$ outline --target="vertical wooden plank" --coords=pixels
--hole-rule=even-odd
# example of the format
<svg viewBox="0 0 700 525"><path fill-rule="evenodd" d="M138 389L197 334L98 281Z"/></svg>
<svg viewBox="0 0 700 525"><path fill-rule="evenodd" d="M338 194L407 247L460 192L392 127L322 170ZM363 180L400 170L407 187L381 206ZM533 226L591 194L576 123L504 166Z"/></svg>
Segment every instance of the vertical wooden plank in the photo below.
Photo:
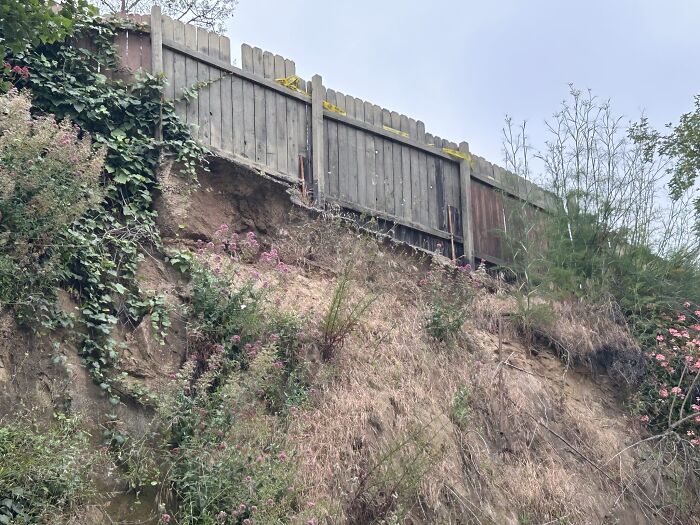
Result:
<svg viewBox="0 0 700 525"><path fill-rule="evenodd" d="M348 137L348 127L342 124L338 124L338 167L339 189L339 195L341 199L348 200L349 186L349 160ZM336 105L341 111L346 111L346 98L344 94L336 91Z"/></svg>
<svg viewBox="0 0 700 525"><path fill-rule="evenodd" d="M460 195L459 172L459 159L455 157L455 161L450 163L451 169L451 176L450 181L451 185L450 192L450 203L458 212L460 208ZM448 142L447 147L454 150L458 150L458 145L453 142Z"/></svg>
<svg viewBox="0 0 700 525"><path fill-rule="evenodd" d="M129 72L129 76L131 79L140 67L140 56L141 52L139 34L138 32L130 30L126 32L127 39L126 54L126 65Z"/></svg>
<svg viewBox="0 0 700 525"><path fill-rule="evenodd" d="M418 153L418 177L420 188L421 223L427 227L429 224L429 210L430 208L428 186L427 163L427 155L419 150ZM416 139L419 143L424 144L426 136L425 131L425 124L421 121L416 121Z"/></svg>
<svg viewBox="0 0 700 525"><path fill-rule="evenodd" d="M221 71L224 76L220 82L221 86L221 147L225 152L234 153L233 136L233 116L234 112L233 103L233 75L227 72ZM230 41L228 38L221 36L219 42L219 56L221 60L227 63L231 62L230 51Z"/></svg>
<svg viewBox="0 0 700 525"><path fill-rule="evenodd" d="M128 39L127 32L119 30L115 39L115 46L117 55L119 60L118 61L117 71L115 72L114 77L118 79L127 80L130 76L130 75L127 69L128 65L127 61Z"/></svg>
<svg viewBox="0 0 700 525"><path fill-rule="evenodd" d="M339 124L335 121L328 118L327 142L328 140L328 194L334 197L340 197L339 162ZM328 89L326 92L326 99L330 104L337 105L337 96L334 90Z"/></svg>
<svg viewBox="0 0 700 525"><path fill-rule="evenodd" d="M175 97L175 76L174 63L176 58L174 52L163 48L163 72L165 81L164 92L164 98L167 100L173 100ZM162 36L164 40L175 40L174 29L174 21L169 17L165 15L162 15L162 26L163 32Z"/></svg>
<svg viewBox="0 0 700 525"><path fill-rule="evenodd" d="M383 140L384 178L384 200L381 204L380 210L387 212L385 213L400 215L400 209L396 209L395 204L396 197L395 174L393 162L393 149L397 144L389 140ZM387 126L391 127L392 115L387 109L382 109L382 126Z"/></svg>
<svg viewBox="0 0 700 525"><path fill-rule="evenodd" d="M348 162L347 199L349 202L358 203L358 173L357 150L357 129L346 125L348 136ZM349 118L356 119L355 110L355 98L346 94L345 101L345 110Z"/></svg>
<svg viewBox="0 0 700 525"><path fill-rule="evenodd" d="M287 172L297 180L299 177L299 141L300 143L298 120L299 113L298 109L299 103L292 99L287 99L286 104L287 155ZM295 76L295 65L293 61L286 59L284 61L284 77Z"/></svg>
<svg viewBox="0 0 700 525"><path fill-rule="evenodd" d="M428 224L431 228L439 229L436 192L435 184L436 170L436 156L427 154L426 156L427 168L427 196L429 213ZM427 144L434 144L434 137L430 134L426 134L425 140Z"/></svg>
<svg viewBox="0 0 700 525"><path fill-rule="evenodd" d="M187 56L185 60L186 80L186 88L190 88L198 82L198 70L197 61ZM197 98L187 101L186 106L187 122L190 127L196 129L198 125L199 115L199 102ZM197 27L188 24L184 26L185 28L185 45L190 49L197 50Z"/></svg>
<svg viewBox="0 0 700 525"><path fill-rule="evenodd" d="M152 6L149 24L151 28L150 35L150 42L145 42L148 37L143 35L142 41L150 45L150 71L155 76L163 76L164 72L163 51L163 23L160 5ZM162 106L161 106L155 131L155 140L162 140ZM161 93L161 104L164 97Z"/></svg>
<svg viewBox="0 0 700 525"><path fill-rule="evenodd" d="M377 135L375 138L375 154L376 206L375 210L386 211L385 200L385 189L384 156L384 143L386 140ZM373 105L373 118L375 126L382 127L383 118L382 109L377 105Z"/></svg>
<svg viewBox="0 0 700 525"><path fill-rule="evenodd" d="M297 104L297 119L298 133L297 131L298 143L297 154L302 154L305 158L307 163L311 161L312 138L311 137L311 115L312 109L310 104ZM309 83L307 88L307 82L302 79L299 83L299 88L303 91L311 91L311 83ZM305 170L305 176L307 177L313 173L313 168L309 170Z"/></svg>
<svg viewBox="0 0 700 525"><path fill-rule="evenodd" d="M415 148L409 147L410 165L411 195L412 196L411 207L413 219L416 223L423 224L423 218L421 213L422 205L421 182L419 178L419 169L418 152ZM417 139L417 124L416 119L408 118L409 128L409 137L415 140Z"/></svg>
<svg viewBox="0 0 700 525"><path fill-rule="evenodd" d="M210 68L210 78L213 82L211 83L209 91L210 103L210 143L212 147L221 149L222 139L222 122L223 118L222 83L225 72L217 68ZM219 59L221 58L220 45L220 41L222 37L213 32L209 32L208 37L209 56Z"/></svg>
<svg viewBox="0 0 700 525"><path fill-rule="evenodd" d="M366 154L366 141L367 133L357 129L356 138L356 153L355 157L357 162L357 202L362 206L367 207L367 177ZM355 105L354 112L356 120L364 122L364 102L358 98L355 98Z"/></svg>
<svg viewBox="0 0 700 525"><path fill-rule="evenodd" d="M277 168L277 141L276 122L277 118L276 114L277 104L276 105L277 96L274 91L263 88L265 105L265 120L267 133L266 140L266 164L273 168ZM270 52L264 50L263 57L263 74L266 79L270 80L274 80L274 55Z"/></svg>
<svg viewBox="0 0 700 525"><path fill-rule="evenodd" d="M436 196L436 215L438 228L443 231L447 231L447 224L445 212L446 211L445 190L445 185L444 181L445 177L444 170L444 166L448 161L440 157L436 157L436 184L435 188ZM439 150L441 150L443 142L441 138L436 136L434 139L435 147Z"/></svg>
<svg viewBox="0 0 700 525"><path fill-rule="evenodd" d="M152 46L149 34L142 33L138 33L138 37L140 50L140 62L139 67L144 71L152 73L153 62L152 59ZM161 46L162 44L162 34L161 36Z"/></svg>
<svg viewBox="0 0 700 525"><path fill-rule="evenodd" d="M374 135L370 133L365 133L365 152L366 174L366 195L364 200L368 208L376 211L376 177L375 160L376 152ZM367 124L374 125L374 113L372 104L368 102L364 102L364 120Z"/></svg>
<svg viewBox="0 0 700 525"><path fill-rule="evenodd" d="M287 97L281 94L275 94L276 114L276 141L277 163L277 168L281 173L289 174L288 165L288 148ZM285 62L283 57L279 55L274 55L273 72L273 79L281 78L285 77Z"/></svg>
<svg viewBox="0 0 700 525"><path fill-rule="evenodd" d="M254 115L255 137L255 161L264 165L267 161L267 142L266 113L265 90L262 86L254 85ZM263 53L260 48L255 47L253 50L253 73L264 78Z"/></svg>
<svg viewBox="0 0 700 525"><path fill-rule="evenodd" d="M393 211L399 217L404 217L404 209L408 204L404 202L404 195L401 160L402 160L401 147L399 143L394 142L392 145L392 159L393 181L394 202ZM400 130L400 115L396 112L392 112L389 126L393 129Z"/></svg>
<svg viewBox="0 0 700 525"><path fill-rule="evenodd" d="M410 149L406 146L401 146L401 155L402 191L403 195L402 200L402 216L410 221L414 220L413 213L413 203L411 179L410 160ZM404 115L400 115L400 132L409 133L409 119Z"/></svg>
<svg viewBox="0 0 700 525"><path fill-rule="evenodd" d="M321 76L315 75L312 79L313 88L312 91L312 118L311 118L313 150L313 175L316 188L316 200L319 205L323 207L326 188L325 159L323 106L324 94Z"/></svg>
<svg viewBox="0 0 700 525"><path fill-rule="evenodd" d="M186 66L187 61L185 56L176 52L172 52L172 58L173 76L171 80L172 86L172 96L175 101L176 113L186 120L187 104L183 99L183 91L188 87L187 83ZM185 26L182 22L173 20L173 40L182 45L186 45L186 30Z"/></svg>
<svg viewBox="0 0 700 525"><path fill-rule="evenodd" d="M238 79L241 85L241 92L243 108L243 116L242 135L243 139L242 150L242 154L249 159L256 159L255 106L254 86L251 82ZM242 68L246 71L253 72L253 50L251 46L244 44L241 47L241 56ZM239 135L235 134L234 139L237 148L241 146ZM240 130L236 125L237 119L234 115L234 130Z"/></svg>
<svg viewBox="0 0 700 525"><path fill-rule="evenodd" d="M464 263L474 265L474 244L473 235L472 216L471 193L471 172L469 158L469 146L467 142L461 142L458 150L467 156L467 160L461 160L459 169L460 171L460 201L462 225Z"/></svg>
<svg viewBox="0 0 700 525"><path fill-rule="evenodd" d="M243 92L243 80L239 77L235 75L230 75L230 85L231 91L230 93L232 114L231 117L231 151L236 154L246 156L245 121L245 107L246 103ZM250 89L251 98L250 102L251 110L253 106L252 93L252 89ZM254 129L254 121L251 117L251 129Z"/></svg>
<svg viewBox="0 0 700 525"><path fill-rule="evenodd" d="M199 89L197 99L198 103L199 125L199 138L205 145L210 145L211 131L210 98L211 86L207 86ZM209 32L202 28L197 28L197 50L206 55L210 55L209 40ZM211 77L211 68L207 65L197 62L197 76L199 82L208 82Z"/></svg>

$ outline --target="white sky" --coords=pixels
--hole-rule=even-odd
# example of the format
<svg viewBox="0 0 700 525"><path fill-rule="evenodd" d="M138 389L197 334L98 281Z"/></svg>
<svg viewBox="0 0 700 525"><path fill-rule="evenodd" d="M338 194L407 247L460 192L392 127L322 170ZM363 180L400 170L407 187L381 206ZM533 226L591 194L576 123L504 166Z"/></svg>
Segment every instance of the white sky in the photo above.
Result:
<svg viewBox="0 0 700 525"><path fill-rule="evenodd" d="M456 142L467 140L473 152L502 165L501 130L505 114L529 121L532 142L538 146L544 138L543 122L567 95L569 83L612 101L614 110L635 120L643 110L657 128L693 108L693 96L700 93L700 0L487 0L477 1L358 0L339 2L312 0L241 0L233 18L227 25L227 35L232 39L232 53L240 65L240 43L245 42L295 60L298 74L309 80L314 73L322 74L325 86L352 95L425 122L427 131Z"/></svg>

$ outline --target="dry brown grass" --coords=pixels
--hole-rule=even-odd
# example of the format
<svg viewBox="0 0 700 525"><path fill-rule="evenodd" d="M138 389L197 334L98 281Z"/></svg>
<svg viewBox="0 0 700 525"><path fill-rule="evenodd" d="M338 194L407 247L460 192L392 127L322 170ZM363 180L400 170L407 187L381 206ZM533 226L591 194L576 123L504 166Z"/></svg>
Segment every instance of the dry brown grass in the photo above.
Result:
<svg viewBox="0 0 700 525"><path fill-rule="evenodd" d="M641 349L625 325L622 317L613 305L592 305L581 303L548 301L539 297L530 298L530 302L527 306L512 295L497 295L483 292L474 305L475 321L478 326L493 333L498 333L498 324L502 323L506 333L524 335L533 344L548 346L554 350L571 365L585 367L595 374L606 373L622 388L632 388L638 384L644 374L645 364Z"/></svg>
<svg viewBox="0 0 700 525"><path fill-rule="evenodd" d="M352 335L332 366L319 366L315 381L318 387L311 410L290 423L290 437L304 450L303 481L309 499L331 501L328 523L372 523L404 517L407 523L519 523L541 523L561 517L571 523L602 523L605 516L638 516L635 506L628 497L617 500L615 481L627 477L633 468L631 455L598 471L593 467L630 442L626 420L608 393L576 371L569 371L558 356L542 353L534 359L518 340L516 323L504 326L499 359L498 323L518 306L508 294L481 293L474 308L474 319L466 321L464 332L469 334L470 346L463 339L451 347L436 344L424 333L425 309L417 283L429 266L428 260L407 258L402 248L374 241L360 234L343 234L341 226L320 221L287 228L288 235L276 243L285 262L295 267L277 289L281 308L320 315L327 306L338 275L348 258L355 260L355 296L370 294L379 296L359 330ZM468 422L456 425L452 405L458 391L469 391ZM578 327L574 313L562 307L558 314L569 319L569 326L551 335L571 345ZM603 337L602 332L588 332L585 343L578 342L581 352L595 352ZM601 321L597 326L619 334ZM621 335L616 345L628 343Z"/></svg>

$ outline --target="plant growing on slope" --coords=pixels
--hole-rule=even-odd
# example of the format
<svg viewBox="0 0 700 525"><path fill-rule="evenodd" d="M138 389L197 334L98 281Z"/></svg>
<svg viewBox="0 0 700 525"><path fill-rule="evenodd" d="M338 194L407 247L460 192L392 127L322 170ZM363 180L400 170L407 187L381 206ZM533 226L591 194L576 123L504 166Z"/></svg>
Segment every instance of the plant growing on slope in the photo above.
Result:
<svg viewBox="0 0 700 525"><path fill-rule="evenodd" d="M635 397L637 409L641 414L640 419L657 433L672 429L692 446L700 448L700 306L686 302L682 310L678 311L675 318L668 316L666 328L660 330L656 337L658 344L647 352L648 364L648 373L644 383Z"/></svg>
<svg viewBox="0 0 700 525"><path fill-rule="evenodd" d="M105 153L104 148L94 149L89 136L66 120L59 123L51 116L35 118L31 116L31 104L28 94L14 90L0 97L0 233L0 306L12 304L20 317L32 319L35 314L50 315L49 305L53 297L53 289L59 283L61 272L58 255L61 251L62 236L70 224L103 199L105 194L101 186L101 175Z"/></svg>
<svg viewBox="0 0 700 525"><path fill-rule="evenodd" d="M321 355L324 360L328 361L333 359L344 343L357 327L362 317L369 309L376 298L369 295L353 302L352 293L352 267L349 263L344 269L339 278L333 293L329 307L322 320L320 328L321 338Z"/></svg>
<svg viewBox="0 0 700 525"><path fill-rule="evenodd" d="M455 338L460 332L469 310L477 287L471 280L471 266L450 267L436 264L419 283L425 292L427 305L425 328L429 335L438 341L444 342Z"/></svg>
<svg viewBox="0 0 700 525"><path fill-rule="evenodd" d="M89 436L80 427L80 420L61 418L46 428L37 428L30 422L23 420L7 424L0 424L0 508L0 524L58 523L62 517L68 517L81 503L85 502L96 492L90 478L90 472L99 459L89 451Z"/></svg>
<svg viewBox="0 0 700 525"><path fill-rule="evenodd" d="M306 388L299 373L299 326L295 319L278 314L266 299L268 289L256 271L240 262L257 250L258 243L254 235L238 236L222 224L209 243L201 243L196 255L188 260L194 278L188 332L190 339L190 357L181 370L172 375L173 381L158 409L167 426L165 486L178 502L164 514L164 521L174 518L181 524L250 523L284 523L295 517L300 520L312 518L315 507L301 500L301 487L295 486L295 474L300 457L295 450L288 446L284 431L287 418L294 417L304 404ZM270 251L260 254L259 265L273 265L282 276L287 273Z"/></svg>
<svg viewBox="0 0 700 525"><path fill-rule="evenodd" d="M71 41L61 41L30 48L14 57L14 62L28 69L30 75L17 81L18 85L31 90L36 111L53 114L60 120L67 118L91 135L96 148L103 148L105 152L104 180L106 195L100 204L85 212L70 225L61 242L67 248L59 253L64 277L62 286L70 289L80 305L80 321L86 329L78 334L81 339L81 355L93 376L115 404L120 400L112 388L113 376L111 370L119 360L119 347L110 335L117 322L137 324L144 315L158 306L141 291L134 276L145 251L160 244L152 202L157 187L156 170L163 155L170 155L181 164L186 175L194 178L196 166L202 161L205 150L195 142L186 126L177 119L173 104L162 101L162 80L146 75L127 85L121 81L108 78L104 72L116 69L118 62L113 42L119 27L135 28L130 22L117 20L104 21L91 14L81 13L74 18L75 37L92 42L93 49L76 48ZM162 140L155 139L157 123L162 123Z"/></svg>

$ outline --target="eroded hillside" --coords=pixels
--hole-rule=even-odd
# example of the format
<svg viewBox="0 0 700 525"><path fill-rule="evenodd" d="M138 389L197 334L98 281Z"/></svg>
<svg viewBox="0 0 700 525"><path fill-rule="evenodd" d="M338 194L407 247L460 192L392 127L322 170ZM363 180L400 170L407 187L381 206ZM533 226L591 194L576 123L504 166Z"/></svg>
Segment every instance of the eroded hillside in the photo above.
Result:
<svg viewBox="0 0 700 525"><path fill-rule="evenodd" d="M168 323L148 315L136 326L120 324L116 334L121 354L117 371L120 403L111 404L81 362L67 331L65 341L19 329L9 314L3 314L0 353L0 416L4 422L18 415L40 426L50 424L52 413L64 407L90 435L78 443L69 464L84 463L93 482L89 495L64 518L73 523L363 523L585 524L692 523L692 502L676 498L676 506L665 506L672 488L647 447L633 445L645 435L623 408L621 394L641 353L624 328L603 314L582 318L571 305L550 304L553 321L534 328L523 321L509 285L483 271L466 271L358 229L332 213L318 216L282 185L218 160L193 192L167 168L160 172L164 189L157 203L164 246L141 261L138 276L141 288L165 299ZM69 315L78 307L68 294L61 295L61 306Z"/></svg>

